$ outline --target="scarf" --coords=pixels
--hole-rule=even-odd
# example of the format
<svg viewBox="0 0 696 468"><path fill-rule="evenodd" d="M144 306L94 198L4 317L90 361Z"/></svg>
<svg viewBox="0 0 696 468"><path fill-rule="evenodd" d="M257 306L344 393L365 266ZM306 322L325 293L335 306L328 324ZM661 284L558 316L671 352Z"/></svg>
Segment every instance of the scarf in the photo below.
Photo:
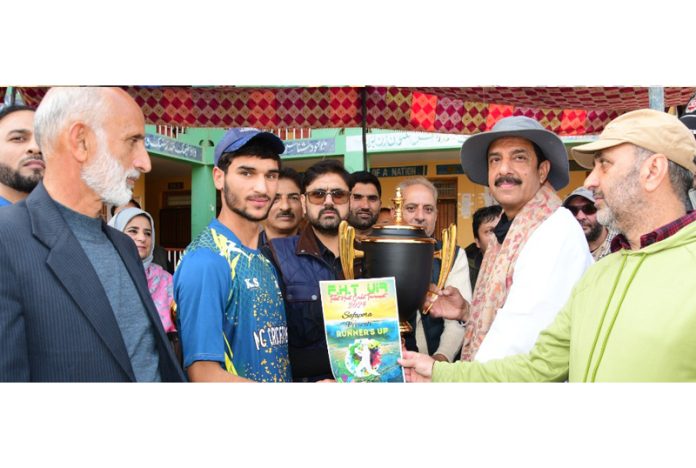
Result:
<svg viewBox="0 0 696 468"><path fill-rule="evenodd" d="M491 240L485 254L475 289L471 306L471 315L467 325L462 347L461 360L472 361L492 324L499 309L504 305L512 282L514 267L520 252L535 229L545 221L563 203L548 183L542 186L531 200L527 202L512 221L502 243Z"/></svg>
<svg viewBox="0 0 696 468"><path fill-rule="evenodd" d="M127 225L135 216L144 215L149 219L151 226L152 233L151 236L152 241L149 254L143 261L143 265L146 270L148 268L153 259L153 255L155 242L155 235L154 222L152 216L147 212L134 207L129 207L120 211L109 220L108 225L122 232L124 232Z"/></svg>

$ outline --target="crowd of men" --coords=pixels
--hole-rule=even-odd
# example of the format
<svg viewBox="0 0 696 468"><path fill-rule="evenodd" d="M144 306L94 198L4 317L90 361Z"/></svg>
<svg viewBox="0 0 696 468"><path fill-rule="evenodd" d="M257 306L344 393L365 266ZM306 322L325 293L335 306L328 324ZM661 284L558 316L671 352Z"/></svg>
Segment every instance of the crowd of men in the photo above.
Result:
<svg viewBox="0 0 696 468"><path fill-rule="evenodd" d="M187 248L173 278L176 326L182 353L175 354L152 301L137 248L128 236L106 225L99 216L103 205L128 206L136 179L152 167L144 143L144 116L133 99L120 88L51 88L37 109L10 105L0 111L0 333L0 381L206 381L315 382L332 380L318 282L343 279L337 230L344 219L355 228L358 241L370 235L374 224L392 222L391 208L383 206L380 180L368 171L348 172L338 160L321 160L301 174L280 164L285 144L274 134L247 128L231 128L214 149L213 183L221 195L222 210ZM433 286L411 324L416 333L406 336L401 364L409 381L696 381L696 297L691 293L696 276L689 273L696 261L696 219L689 197L696 171L696 140L686 124L666 113L644 109L625 113L608 124L597 140L571 149L572 158L591 173L564 201L556 193L569 184L569 156L560 138L529 117L510 117L499 120L491 130L469 137L461 148L461 164L470 181L487 187L496 203L473 213L473 244L457 250L445 287ZM437 220L438 190L427 178L415 177L401 182L404 220L433 237ZM434 258L432 283L436 283L442 264Z"/></svg>

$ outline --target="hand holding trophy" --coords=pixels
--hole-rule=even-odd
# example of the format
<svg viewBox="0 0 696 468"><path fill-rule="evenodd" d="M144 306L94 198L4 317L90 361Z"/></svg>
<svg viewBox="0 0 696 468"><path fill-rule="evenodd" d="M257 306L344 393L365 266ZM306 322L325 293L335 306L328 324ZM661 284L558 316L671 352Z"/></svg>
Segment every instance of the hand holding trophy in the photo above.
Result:
<svg viewBox="0 0 696 468"><path fill-rule="evenodd" d="M406 223L402 217L402 208L403 200L399 188L393 200L395 208L395 220L393 224L379 224L374 226L371 235L358 242L362 250L355 250L355 231L344 220L339 227L339 247L342 266L345 279L354 279L353 263L355 258L364 257L363 277L370 278L395 277L401 334L413 333L413 328L410 324L417 311L423 304L431 282L433 258L441 258L442 264L438 284L441 288L445 283L454 261L456 241L456 226L452 225L443 231L443 246L441 251L435 252L436 240L426 235L424 228Z"/></svg>

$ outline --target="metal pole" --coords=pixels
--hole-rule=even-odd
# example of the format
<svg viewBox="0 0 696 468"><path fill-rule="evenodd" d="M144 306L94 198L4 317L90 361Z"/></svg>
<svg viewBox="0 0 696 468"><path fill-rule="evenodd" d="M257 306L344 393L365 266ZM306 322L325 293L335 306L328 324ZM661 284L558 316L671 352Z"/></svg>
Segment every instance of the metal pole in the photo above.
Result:
<svg viewBox="0 0 696 468"><path fill-rule="evenodd" d="M368 161L367 146L366 142L367 124L367 91L365 86L361 90L361 96L362 118L362 136L363 158L363 170L369 170Z"/></svg>
<svg viewBox="0 0 696 468"><path fill-rule="evenodd" d="M660 86L661 87L649 87L649 107L656 110L663 111L665 110L664 101L664 88Z"/></svg>

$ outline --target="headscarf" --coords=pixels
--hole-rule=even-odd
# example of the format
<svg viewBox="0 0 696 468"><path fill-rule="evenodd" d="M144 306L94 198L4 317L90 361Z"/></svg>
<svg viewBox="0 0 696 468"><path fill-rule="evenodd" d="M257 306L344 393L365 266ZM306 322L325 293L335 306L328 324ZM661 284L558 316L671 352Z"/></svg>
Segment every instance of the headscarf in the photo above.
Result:
<svg viewBox="0 0 696 468"><path fill-rule="evenodd" d="M155 231L154 222L152 216L147 212L138 208L130 207L120 211L109 220L108 225L122 232L125 232L125 228L132 219L137 216L142 215L146 216L149 220L151 225L151 242L149 254L143 261L143 265L146 271L153 259L153 254L155 242Z"/></svg>

